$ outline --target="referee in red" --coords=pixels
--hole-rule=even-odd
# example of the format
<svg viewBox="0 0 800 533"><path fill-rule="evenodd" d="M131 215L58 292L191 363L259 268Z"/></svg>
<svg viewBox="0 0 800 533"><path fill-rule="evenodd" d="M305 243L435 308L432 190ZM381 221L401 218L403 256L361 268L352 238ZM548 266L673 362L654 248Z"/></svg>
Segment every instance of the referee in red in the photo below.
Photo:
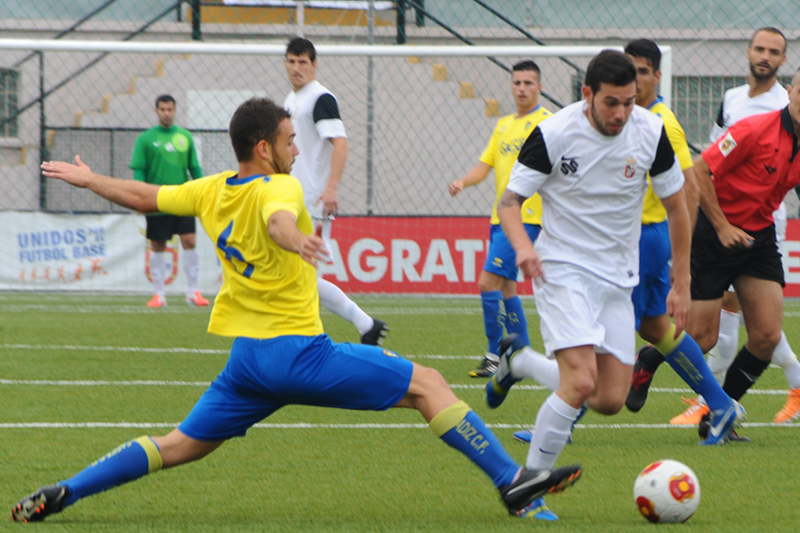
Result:
<svg viewBox="0 0 800 533"><path fill-rule="evenodd" d="M691 260L691 286L692 304L687 331L706 353L717 343L722 296L729 285L733 285L740 300L748 337L727 373L723 389L732 398L738 401L768 366L782 330L784 272L776 241L773 214L789 190L800 184L800 159L798 155L800 132L800 70L788 87L790 103L784 109L750 117L738 122L695 160L695 171L700 192L700 210L693 238ZM702 437L708 426L701 421L700 432Z"/></svg>

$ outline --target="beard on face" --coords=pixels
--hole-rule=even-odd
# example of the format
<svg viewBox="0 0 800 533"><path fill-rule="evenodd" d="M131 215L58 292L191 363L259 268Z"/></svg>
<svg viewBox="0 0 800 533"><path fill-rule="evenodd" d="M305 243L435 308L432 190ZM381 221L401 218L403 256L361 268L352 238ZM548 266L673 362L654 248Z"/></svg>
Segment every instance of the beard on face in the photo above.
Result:
<svg viewBox="0 0 800 533"><path fill-rule="evenodd" d="M768 68L768 69L765 73L761 73L756 70L760 64L754 64L750 63L750 71L753 76L756 80L766 80L771 78L775 76L777 72L779 67L772 68Z"/></svg>
<svg viewBox="0 0 800 533"><path fill-rule="evenodd" d="M597 128L603 136L617 136L622 130L616 133L613 133L607 130L604 124L599 116L596 111L593 100L590 106L590 112L593 120ZM622 125L624 127L624 121Z"/></svg>

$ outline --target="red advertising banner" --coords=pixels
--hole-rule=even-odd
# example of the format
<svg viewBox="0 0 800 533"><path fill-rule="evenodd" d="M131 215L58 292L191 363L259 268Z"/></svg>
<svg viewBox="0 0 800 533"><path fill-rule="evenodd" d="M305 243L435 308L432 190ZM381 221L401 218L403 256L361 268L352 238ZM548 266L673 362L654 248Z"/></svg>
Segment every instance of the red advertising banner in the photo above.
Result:
<svg viewBox="0 0 800 533"><path fill-rule="evenodd" d="M345 292L401 294L425 293L434 294L477 294L477 280L486 257L490 227L488 218L460 217L337 217L333 224L332 239L334 263L320 266L325 278L335 283ZM787 239L781 245L787 285L783 294L788 297L800 297L800 220L788 220ZM519 294L532 294L531 283L525 282L518 285Z"/></svg>

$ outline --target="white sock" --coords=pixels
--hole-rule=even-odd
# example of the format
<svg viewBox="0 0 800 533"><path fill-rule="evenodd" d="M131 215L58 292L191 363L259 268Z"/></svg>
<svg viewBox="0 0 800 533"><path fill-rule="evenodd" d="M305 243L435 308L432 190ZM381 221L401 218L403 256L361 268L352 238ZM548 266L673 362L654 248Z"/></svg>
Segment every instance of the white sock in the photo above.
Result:
<svg viewBox="0 0 800 533"><path fill-rule="evenodd" d="M184 269L187 276L187 297L193 298L194 294L197 289L197 284L199 268L199 258L195 249L185 250L183 250Z"/></svg>
<svg viewBox="0 0 800 533"><path fill-rule="evenodd" d="M355 326L361 335L366 333L374 326L374 320L368 315L354 302L347 297L342 290L332 283L320 277L318 279L318 290L320 303L323 307L350 322Z"/></svg>
<svg viewBox="0 0 800 533"><path fill-rule="evenodd" d="M790 389L800 388L800 363L789 345L788 340L784 332L782 330L781 338L772 355L772 362L779 366L783 369L788 381Z"/></svg>
<svg viewBox="0 0 800 533"><path fill-rule="evenodd" d="M719 337L716 347L709 352L708 365L718 382L723 385L725 379L725 374L735 358L738 351L739 337L740 317L741 313L731 313L721 309L720 320Z"/></svg>
<svg viewBox="0 0 800 533"><path fill-rule="evenodd" d="M523 351L515 355L511 360L511 370L514 377L521 378L531 378L551 391L557 390L560 384L560 378L558 365L555 359L548 359L545 355L526 347Z"/></svg>
<svg viewBox="0 0 800 533"><path fill-rule="evenodd" d="M538 413L526 462L526 467L541 470L552 469L558 457L569 439L573 422L577 419L580 410L569 405L553 392L542 405Z"/></svg>
<svg viewBox="0 0 800 533"><path fill-rule="evenodd" d="M165 285L166 263L165 256L167 252L151 252L150 259L150 272L155 294L165 298Z"/></svg>

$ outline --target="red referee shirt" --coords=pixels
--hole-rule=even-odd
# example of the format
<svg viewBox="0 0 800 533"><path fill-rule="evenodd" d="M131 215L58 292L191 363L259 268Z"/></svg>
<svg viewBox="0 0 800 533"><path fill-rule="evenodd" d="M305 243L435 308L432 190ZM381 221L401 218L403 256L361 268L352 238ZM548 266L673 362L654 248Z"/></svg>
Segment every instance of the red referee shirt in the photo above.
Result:
<svg viewBox="0 0 800 533"><path fill-rule="evenodd" d="M763 229L774 223L773 212L777 209L789 190L800 184L800 158L796 158L797 152L797 139L794 133L793 123L787 108L746 118L732 125L721 138L701 154L712 172L714 186L721 209L731 224L745 230L756 231Z"/></svg>

